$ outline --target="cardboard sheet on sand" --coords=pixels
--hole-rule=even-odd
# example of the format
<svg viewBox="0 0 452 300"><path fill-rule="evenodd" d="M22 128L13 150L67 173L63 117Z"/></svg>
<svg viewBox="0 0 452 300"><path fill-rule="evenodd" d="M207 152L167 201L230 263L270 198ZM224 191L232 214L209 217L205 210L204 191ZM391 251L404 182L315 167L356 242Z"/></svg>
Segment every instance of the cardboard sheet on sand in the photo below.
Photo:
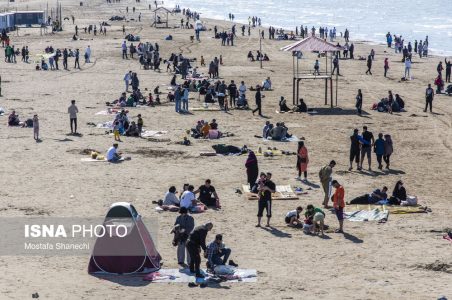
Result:
<svg viewBox="0 0 452 300"><path fill-rule="evenodd" d="M285 140L275 140L263 138L261 139L265 142L271 141L278 142L296 142L300 141L299 138L294 135L292 137L284 139Z"/></svg>
<svg viewBox="0 0 452 300"><path fill-rule="evenodd" d="M346 205L345 210L346 212L350 212L364 210L371 211L377 208L381 211L388 211L392 214L398 214L419 213L425 213L426 211L424 207L418 206L392 206L386 205L356 204L352 204L350 205Z"/></svg>
<svg viewBox="0 0 452 300"><path fill-rule="evenodd" d="M195 277L189 273L189 269L162 269L156 272L146 275L142 280L148 280L154 283L189 283L195 281ZM250 283L257 282L257 271L253 269L237 269L234 274L241 278L237 279L229 280L226 282L236 282L234 283L243 282ZM206 276L204 280L208 281L210 275L204 271L201 272Z"/></svg>
<svg viewBox="0 0 452 300"><path fill-rule="evenodd" d="M197 107L190 109L193 111L222 111L222 109L220 107L216 106L211 106L207 107Z"/></svg>
<svg viewBox="0 0 452 300"><path fill-rule="evenodd" d="M372 221L378 221L387 220L389 216L389 211L385 210L385 211L380 210L379 208L376 208L369 211L370 210L362 210L351 212L345 212L344 215L345 219L355 222Z"/></svg>
<svg viewBox="0 0 452 300"><path fill-rule="evenodd" d="M277 185L276 187L276 191L272 196L272 200L297 200L299 199L298 195L295 194L290 185ZM242 185L242 188L244 192L244 194L247 200L257 200L259 199L258 195L250 192L250 189L248 185Z"/></svg>
<svg viewBox="0 0 452 300"><path fill-rule="evenodd" d="M82 160L80 161L85 162L91 162L89 163L94 162L92 163L97 162L109 162L105 159L99 160L98 159L94 159L90 157L85 157L80 159ZM126 159L122 158L118 161L123 161Z"/></svg>
<svg viewBox="0 0 452 300"><path fill-rule="evenodd" d="M156 131L150 130L146 130L140 135L143 137L160 137L167 134L167 131Z"/></svg>
<svg viewBox="0 0 452 300"><path fill-rule="evenodd" d="M265 153L271 154L271 156L279 156L288 155L282 153L282 150L268 150L262 149L262 153L258 153L260 152L257 150L254 151L255 155L258 156L264 156ZM291 151L289 155L292 155L292 153Z"/></svg>

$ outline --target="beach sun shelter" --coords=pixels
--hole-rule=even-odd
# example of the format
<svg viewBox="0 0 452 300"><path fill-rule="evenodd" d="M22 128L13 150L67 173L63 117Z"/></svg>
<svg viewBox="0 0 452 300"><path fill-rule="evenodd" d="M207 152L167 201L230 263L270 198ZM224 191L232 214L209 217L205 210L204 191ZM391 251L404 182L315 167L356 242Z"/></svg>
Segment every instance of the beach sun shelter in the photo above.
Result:
<svg viewBox="0 0 452 300"><path fill-rule="evenodd" d="M333 56L342 49L322 39L315 36L311 36L282 48L280 50L292 52L293 62L293 104L298 106L300 91L300 81L305 80L314 80L319 79L325 81L325 105L328 105L328 86L330 90L330 99L331 107L333 107L333 81L332 66ZM303 58L305 53L311 53L313 52L318 53L319 59L320 61L320 55L324 55L325 59L325 68L317 73L310 69L304 69L300 66L300 62ZM336 106L337 104L338 74L337 71L335 79L336 83Z"/></svg>
<svg viewBox="0 0 452 300"><path fill-rule="evenodd" d="M118 231L112 230L113 234L106 234L102 237L97 238L93 249L88 268L89 273L129 274L140 273L147 273L160 269L161 257L156 248L152 238L136 209L130 203L124 202L119 202L111 205L105 218L104 223L104 227L118 228ZM122 230L127 227L127 230Z"/></svg>

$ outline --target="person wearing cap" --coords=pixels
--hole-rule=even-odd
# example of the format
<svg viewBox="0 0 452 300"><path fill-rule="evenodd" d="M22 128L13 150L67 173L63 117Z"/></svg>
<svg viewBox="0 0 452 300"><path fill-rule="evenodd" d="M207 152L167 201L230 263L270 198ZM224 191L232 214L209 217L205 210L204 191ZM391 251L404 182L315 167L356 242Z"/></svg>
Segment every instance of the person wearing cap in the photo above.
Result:
<svg viewBox="0 0 452 300"><path fill-rule="evenodd" d="M116 143L114 143L108 150L106 154L106 158L108 162L118 162L121 158L120 154L117 152L118 144Z"/></svg>
<svg viewBox="0 0 452 300"><path fill-rule="evenodd" d="M336 163L333 159L329 164L321 168L319 172L319 178L321 182L323 189L325 195L324 198L323 204L324 208L329 208L328 204L329 200L330 190L330 183L333 169L336 164Z"/></svg>
<svg viewBox="0 0 452 300"><path fill-rule="evenodd" d="M184 266L185 264L185 257L187 257L187 265L189 265L191 260L190 261L190 256L188 250L186 249L186 245L189 234L192 232L195 226L194 218L188 214L188 209L182 206L179 210L179 215L176 219L174 226L178 226L178 231L177 243L177 259L179 265ZM172 187L171 186L170 191Z"/></svg>
<svg viewBox="0 0 452 300"><path fill-rule="evenodd" d="M332 180L332 185L335 189L335 191L332 197L333 205L339 224L339 229L334 232L339 233L343 233L343 226L344 214L343 209L344 211L345 203L344 199L345 193L344 188L339 184L337 180Z"/></svg>
<svg viewBox="0 0 452 300"><path fill-rule="evenodd" d="M206 255L207 261L207 267L212 270L217 266L226 264L231 254L231 248L226 248L223 242L223 237L221 234L217 234L214 241L211 242L207 247ZM229 265L236 267L239 266L231 260L229 260Z"/></svg>
<svg viewBox="0 0 452 300"><path fill-rule="evenodd" d="M191 273L195 273L196 278L204 278L204 275L200 273L201 255L200 257L201 248L205 253L207 249L206 243L206 239L208 232L212 230L213 224L209 222L204 225L199 226L195 228L189 235L186 245L187 250L190 256L190 260L189 267Z"/></svg>

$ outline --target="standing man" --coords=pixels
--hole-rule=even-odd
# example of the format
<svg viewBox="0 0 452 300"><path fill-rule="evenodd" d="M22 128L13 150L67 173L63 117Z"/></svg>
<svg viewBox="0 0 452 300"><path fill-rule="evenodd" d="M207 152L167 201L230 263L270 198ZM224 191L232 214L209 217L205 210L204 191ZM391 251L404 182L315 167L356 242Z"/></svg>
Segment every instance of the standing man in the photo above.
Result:
<svg viewBox="0 0 452 300"><path fill-rule="evenodd" d="M366 76L368 74L372 75L371 69L372 67L372 57L373 56L369 55L367 61L367 68L368 68L366 72Z"/></svg>
<svg viewBox="0 0 452 300"><path fill-rule="evenodd" d="M205 254L207 249L206 244L206 237L209 231L213 228L213 224L209 222L204 225L199 226L194 229L189 235L186 245L187 250L190 256L190 262L189 267L191 273L195 273L196 278L203 278L205 277L200 271L201 258L200 253L202 248Z"/></svg>
<svg viewBox="0 0 452 300"><path fill-rule="evenodd" d="M235 85L234 80L231 80L231 82L228 87L229 98L230 106L231 108L236 106L237 88L236 83Z"/></svg>
<svg viewBox="0 0 452 300"><path fill-rule="evenodd" d="M363 160L364 162L364 157L367 155L369 169L367 170L371 171L371 152L373 145L374 147L375 140L373 135L372 132L371 132L367 130L367 126L363 126L362 138L361 143L362 144L361 149L360 168L359 166L358 170L362 170Z"/></svg>
<svg viewBox="0 0 452 300"><path fill-rule="evenodd" d="M434 97L434 91L431 86L431 84L428 84L428 88L426 90L425 96L426 100L426 104L425 107L424 112L427 112L427 108L429 105L430 111L431 113L432 111L432 104Z"/></svg>
<svg viewBox="0 0 452 300"><path fill-rule="evenodd" d="M179 227L179 236L177 246L177 258L179 266L185 266L186 243L190 233L193 231L195 225L194 220L192 216L188 215L188 209L185 207L180 207L179 212L180 215L177 217L174 225ZM191 258L187 250L187 264L190 265Z"/></svg>
<svg viewBox="0 0 452 300"><path fill-rule="evenodd" d="M77 134L77 113L79 112L77 107L75 104L76 101L75 100L71 100L71 104L68 108L68 113L70 117L70 122L71 134Z"/></svg>
<svg viewBox="0 0 452 300"><path fill-rule="evenodd" d="M261 227L261 217L262 219L264 208L267 213L267 222L266 227L270 227L270 226L272 199L271 200L272 195L276 190L276 185L271 180L272 174L270 173L264 174L266 173L262 173L258 182L258 191L259 195L258 206L258 213L257 215L258 219L258 223L255 227Z"/></svg>
<svg viewBox="0 0 452 300"><path fill-rule="evenodd" d="M126 88L126 92L128 92L129 85L131 80L132 75L132 71L129 71L129 72L125 74L124 79L125 84Z"/></svg>
<svg viewBox="0 0 452 300"><path fill-rule="evenodd" d="M127 45L126 41L123 41L121 48L122 46L122 58L124 59L128 59L127 52Z"/></svg>
<svg viewBox="0 0 452 300"><path fill-rule="evenodd" d="M75 63L74 68L76 68L80 69L79 61L79 57L80 53L79 54L79 49L76 49L75 54Z"/></svg>
<svg viewBox="0 0 452 300"><path fill-rule="evenodd" d="M332 72L333 76L335 72L337 69L337 75L340 76L339 65L339 60L337 54L333 60L333 68Z"/></svg>
<svg viewBox="0 0 452 300"><path fill-rule="evenodd" d="M336 163L333 159L329 164L321 168L319 172L319 178L323 188L324 194L325 194L323 204L324 208L329 208L328 204L330 195L330 185L333 168L335 167Z"/></svg>
<svg viewBox="0 0 452 300"><path fill-rule="evenodd" d="M450 60L448 62L445 57L445 65L446 75L445 82L446 82L450 83L451 81L450 82L452 68L452 64Z"/></svg>
<svg viewBox="0 0 452 300"><path fill-rule="evenodd" d="M178 86L174 93L175 105L175 110L177 113L181 112L181 105L182 95L183 97L182 91L180 86Z"/></svg>
<svg viewBox="0 0 452 300"><path fill-rule="evenodd" d="M65 70L68 70L68 64L67 66L68 60L68 54L69 56L68 51L66 47L63 52L63 66Z"/></svg>
<svg viewBox="0 0 452 300"><path fill-rule="evenodd" d="M343 233L344 208L345 206L344 198L345 194L344 188L339 184L337 180L333 180L332 183L333 187L336 189L334 194L332 198L335 211L339 224L339 229L334 232L338 233Z"/></svg>
<svg viewBox="0 0 452 300"><path fill-rule="evenodd" d="M91 63L90 59L91 55L91 50L90 45L88 45L85 51L85 63Z"/></svg>
<svg viewBox="0 0 452 300"><path fill-rule="evenodd" d="M357 169L359 169L360 150L359 135L359 130L355 128L352 136L350 136L351 143L350 150L350 165L349 170L350 172L353 168L353 162L355 159L355 161L357 165Z"/></svg>
<svg viewBox="0 0 452 300"><path fill-rule="evenodd" d="M255 112L258 111L259 116L262 116L262 100L261 89L259 85L256 88L255 101L257 108L253 110L252 109L253 116Z"/></svg>

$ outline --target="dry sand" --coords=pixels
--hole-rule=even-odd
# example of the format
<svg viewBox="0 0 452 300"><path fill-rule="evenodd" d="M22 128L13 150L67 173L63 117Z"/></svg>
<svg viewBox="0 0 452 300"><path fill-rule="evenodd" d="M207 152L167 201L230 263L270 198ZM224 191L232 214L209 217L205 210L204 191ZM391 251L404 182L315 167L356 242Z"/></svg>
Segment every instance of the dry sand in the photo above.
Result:
<svg viewBox="0 0 452 300"><path fill-rule="evenodd" d="M21 30L19 38L13 35L12 42L17 48L28 44L33 57L49 45L84 49L89 44L93 50L93 62L76 72L70 59L70 71L36 72L33 64L2 64L3 94L0 105L9 111L15 109L24 118L39 113L42 143L34 143L31 129L7 128L7 116L1 117L0 144L2 159L0 182L0 216L23 216L27 213L55 216L102 217L112 202L130 200L144 217L159 218L158 248L167 268L177 268L177 263L169 232L177 214L155 212L151 201L161 198L170 185L182 186L186 181L199 186L210 177L222 200L223 209L194 216L197 225L210 220L215 224L209 240L217 233L224 233L226 244L233 249L233 257L242 267L257 269L259 273L258 284L222 284L219 288L191 289L183 284L148 284L136 278L120 280L116 283L87 275L88 257L0 257L0 265L3 271L0 287L0 299L28 299L36 290L43 299L214 299L435 299L443 294L452 298L451 275L452 270L451 245L434 232L451 226L450 185L451 173L451 97L437 96L434 102L434 114L423 113L423 96L427 83L433 83L439 58L415 59L412 72L414 80L402 83L403 67L399 57L384 47L355 42L355 55L366 55L372 47L377 51L373 76L365 76L365 62L356 60L341 61L339 103L342 113L323 106L323 84L318 80L303 85L308 106L323 112L314 116L302 114L275 114L279 96L291 97L291 55L278 49L289 42L263 40L263 49L272 59L262 68L246 60L246 51L258 49L257 30L253 30L251 37L238 37L235 47L220 47L220 41L210 38L212 33L202 33L202 43L190 43L191 30L150 28L148 4L125 3L108 5L101 1L93 1L81 8L76 1L62 1L65 16L75 15L79 28L106 20L112 15L125 14L125 5L136 5L144 22L127 22L127 31L141 36L143 41L159 42L164 59L172 52L199 59L203 54L207 62L222 53L224 61L219 73L227 82L244 80L249 87L271 75L275 91L264 93L263 110L272 122L285 121L295 135L305 137L310 156L309 179L318 183L318 169L334 158L338 163L333 176L344 185L347 200L384 185L392 187L398 179L403 178L409 194L417 195L422 204L431 207L432 214L391 215L387 224L345 222L346 236L327 232L328 240L306 235L284 225L284 214L298 205L320 204L323 198L322 190L314 189L298 201L274 202L273 231L255 228L257 203L246 201L234 191L246 181L244 166L246 157L199 157L199 152L211 150L212 141L194 141L191 147L126 137L119 149L132 157L131 161L118 165L81 163L79 151L88 148L104 151L113 143L113 138L85 123L107 121L111 117L94 115L104 108L104 102L118 98L123 88L123 76L129 69L138 72L142 89L170 83L168 73L140 70L138 60L121 60L122 22L112 22L106 37L81 34L83 40L72 42L73 26L65 21L65 31L54 35L39 36L39 31ZM177 115L173 106L166 104L160 107L132 109L131 116L142 113L146 129L168 130L172 142L181 140L185 133L197 120L217 118L221 130L234 132L237 136L223 139L221 143L253 147L271 145L296 152L296 143L278 144L264 143L252 136L260 133L265 120L246 111L218 112L196 112L192 115ZM391 172L367 174L348 172L349 135L365 124L375 135L380 132L392 134L395 149ZM295 157L259 158L260 170L273 172L275 183L302 186L295 179ZM405 99L407 112L390 115L369 110L370 105L386 95L389 89ZM66 112L71 98L76 100L80 110L79 127L82 137L68 136L69 121ZM359 117L353 112L357 88L363 89L365 116ZM436 263L449 264L449 273L418 268L419 264ZM17 2L20 8L44 8L44 1ZM383 59L387 56L390 60L389 78L383 78ZM210 29L215 23L221 28L231 27L230 23L204 19ZM335 216L327 214L326 222L334 228L338 225ZM173 35L174 41L163 41L168 32ZM190 107L198 106L197 100L190 100ZM155 154L136 154L140 149Z"/></svg>

